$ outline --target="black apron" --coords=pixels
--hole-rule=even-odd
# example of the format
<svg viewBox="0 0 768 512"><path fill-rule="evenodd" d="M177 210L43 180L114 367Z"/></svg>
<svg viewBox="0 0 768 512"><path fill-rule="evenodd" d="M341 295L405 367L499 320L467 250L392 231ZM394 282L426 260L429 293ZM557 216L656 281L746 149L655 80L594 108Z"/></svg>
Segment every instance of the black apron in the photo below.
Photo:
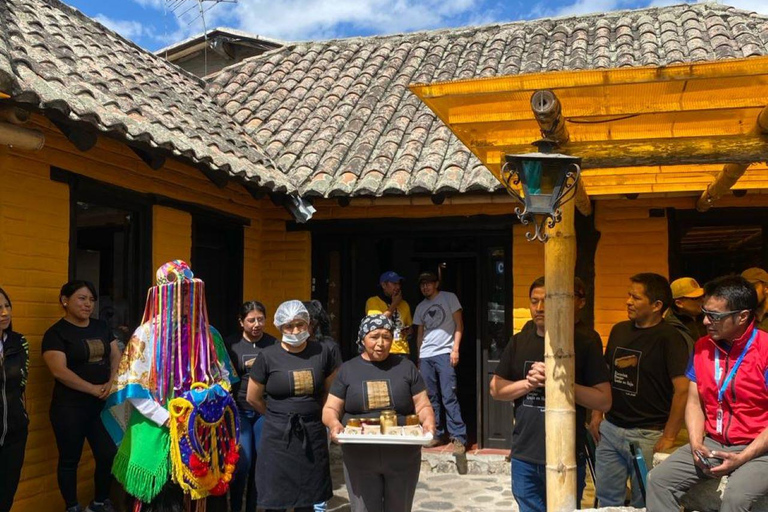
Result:
<svg viewBox="0 0 768 512"><path fill-rule="evenodd" d="M327 432L318 415L284 414L267 411L258 450L255 475L259 508L272 509L286 509L311 506L329 500L332 496L332 490L327 439Z"/></svg>

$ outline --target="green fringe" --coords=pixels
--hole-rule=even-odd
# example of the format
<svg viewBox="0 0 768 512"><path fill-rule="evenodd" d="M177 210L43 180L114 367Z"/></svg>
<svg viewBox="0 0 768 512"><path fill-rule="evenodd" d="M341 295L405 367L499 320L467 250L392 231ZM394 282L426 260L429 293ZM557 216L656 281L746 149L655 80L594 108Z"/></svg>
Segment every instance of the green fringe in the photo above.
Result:
<svg viewBox="0 0 768 512"><path fill-rule="evenodd" d="M113 463L112 473L130 495L146 503L151 502L160 492L168 480L169 475L167 466L159 468L156 474L130 463L130 457L122 452L118 452Z"/></svg>
<svg viewBox="0 0 768 512"><path fill-rule="evenodd" d="M170 475L170 467L169 448L170 438L166 428L159 427L134 411L125 436L114 459L112 473L125 489L127 493L147 503L152 501L161 491L169 479Z"/></svg>

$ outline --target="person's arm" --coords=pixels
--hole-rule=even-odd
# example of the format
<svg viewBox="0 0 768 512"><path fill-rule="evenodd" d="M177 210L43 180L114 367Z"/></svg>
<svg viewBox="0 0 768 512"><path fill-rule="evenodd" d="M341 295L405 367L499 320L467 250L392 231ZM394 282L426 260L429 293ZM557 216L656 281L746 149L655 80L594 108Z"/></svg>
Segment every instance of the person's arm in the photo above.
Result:
<svg viewBox="0 0 768 512"><path fill-rule="evenodd" d="M721 477L731 473L739 467L747 462L768 452L768 427L766 427L744 450L738 453L733 452L715 451L711 452L711 456L722 459L723 463L709 471L714 477Z"/></svg>
<svg viewBox="0 0 768 512"><path fill-rule="evenodd" d="M265 385L256 381L252 378L248 378L246 400L260 415L266 415L266 402L264 398Z"/></svg>
<svg viewBox="0 0 768 512"><path fill-rule="evenodd" d="M607 381L593 386L575 385L575 403L588 409L602 413L608 412L612 405L612 397L610 384Z"/></svg>
<svg viewBox="0 0 768 512"><path fill-rule="evenodd" d="M462 310L460 309L453 313L453 319L455 323L454 338L454 342L450 358L451 365L454 367L459 363L459 352L464 328L463 321Z"/></svg>
<svg viewBox="0 0 768 512"><path fill-rule="evenodd" d="M532 382L526 379L515 381L508 380L497 375L493 375L490 384L490 394L495 400L504 401L512 401L526 395L536 387Z"/></svg>
<svg viewBox="0 0 768 512"><path fill-rule="evenodd" d="M117 372L122 355L119 349L118 345L117 340L113 340L110 344L110 361L111 371L109 383L110 388L113 381Z"/></svg>
<svg viewBox="0 0 768 512"><path fill-rule="evenodd" d="M589 424L587 425L587 429L592 436L597 445L600 441L600 434L599 429L600 425L604 418L604 414L597 410L592 410Z"/></svg>
<svg viewBox="0 0 768 512"><path fill-rule="evenodd" d="M696 382L690 381L688 387L688 397L685 409L685 423L688 431L691 450L694 462L698 467L705 471L708 469L700 462L698 457L694 452L699 451L709 458L710 454L708 450L704 445L703 442L705 435L705 418L700 401Z"/></svg>
<svg viewBox="0 0 768 512"><path fill-rule="evenodd" d="M157 402L155 400L146 398L128 398L129 402L144 416L155 423L159 426L168 426L168 422L170 415L168 411Z"/></svg>
<svg viewBox="0 0 768 512"><path fill-rule="evenodd" d="M670 413L661 437L654 446L654 453L667 451L671 449L682 426L686 412L686 404L690 389L690 382L688 378L684 376L680 376L672 379L674 387L674 393L671 406Z"/></svg>
<svg viewBox="0 0 768 512"><path fill-rule="evenodd" d="M420 349L422 345L424 336L424 329L423 325L419 324L417 327L417 349L420 353Z"/></svg>
<svg viewBox="0 0 768 512"><path fill-rule="evenodd" d="M48 350L43 353L43 359L56 380L70 388L103 399L109 394L109 384L100 385L89 383L70 370L67 366L67 358L65 352L54 350Z"/></svg>
<svg viewBox="0 0 768 512"><path fill-rule="evenodd" d="M436 430L435 421L435 416L426 390L420 392L413 396L413 400L415 409L415 413L419 416L419 420L424 431L435 435Z"/></svg>
<svg viewBox="0 0 768 512"><path fill-rule="evenodd" d="M322 420L325 426L329 429L329 433L332 441L337 442L338 440L336 436L344 431L344 427L341 421L343 414L345 401L335 395L329 394L322 410Z"/></svg>
<svg viewBox="0 0 768 512"><path fill-rule="evenodd" d="M326 401L329 395L330 390L333 383L339 371L339 367L336 367L331 373L324 381L323 397L323 401Z"/></svg>

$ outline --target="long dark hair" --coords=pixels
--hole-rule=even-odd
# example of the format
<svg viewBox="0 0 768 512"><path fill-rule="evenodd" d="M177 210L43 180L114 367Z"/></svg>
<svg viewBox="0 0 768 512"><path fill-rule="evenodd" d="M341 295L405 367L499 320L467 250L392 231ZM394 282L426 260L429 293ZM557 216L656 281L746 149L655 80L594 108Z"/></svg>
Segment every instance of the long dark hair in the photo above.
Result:
<svg viewBox="0 0 768 512"><path fill-rule="evenodd" d="M98 300L98 294L94 285L90 281L82 280L71 280L63 285L60 291L59 298L64 297L70 298L76 291L80 289L85 287L93 294L94 300Z"/></svg>
<svg viewBox="0 0 768 512"><path fill-rule="evenodd" d="M2 295L8 301L9 307L13 308L12 307L12 305L10 297L7 293L3 288L0 288L0 295ZM11 321L7 330L7 332L13 332L13 330L12 321Z"/></svg>
<svg viewBox="0 0 768 512"><path fill-rule="evenodd" d="M266 314L267 315L265 306L261 302L257 301L248 301L243 303L240 309L239 313L238 318L241 322L244 321L248 314L253 311L258 311L262 313L266 318Z"/></svg>

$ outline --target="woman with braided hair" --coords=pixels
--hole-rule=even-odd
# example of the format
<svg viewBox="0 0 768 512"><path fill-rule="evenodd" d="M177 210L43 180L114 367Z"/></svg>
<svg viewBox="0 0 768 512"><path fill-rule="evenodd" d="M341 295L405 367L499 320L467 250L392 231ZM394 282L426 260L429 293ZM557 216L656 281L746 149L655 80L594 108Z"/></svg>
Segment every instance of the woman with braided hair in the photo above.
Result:
<svg viewBox="0 0 768 512"><path fill-rule="evenodd" d="M204 497L225 495L237 461L238 416L234 402L229 392L231 381L235 379L221 335L208 323L204 283L196 278L187 264L179 259L160 266L156 275L157 285L149 290L143 319L126 346L102 416L105 425L119 447L112 470L117 479L134 499L133 511L191 510L199 504L198 510L205 510Z"/></svg>

